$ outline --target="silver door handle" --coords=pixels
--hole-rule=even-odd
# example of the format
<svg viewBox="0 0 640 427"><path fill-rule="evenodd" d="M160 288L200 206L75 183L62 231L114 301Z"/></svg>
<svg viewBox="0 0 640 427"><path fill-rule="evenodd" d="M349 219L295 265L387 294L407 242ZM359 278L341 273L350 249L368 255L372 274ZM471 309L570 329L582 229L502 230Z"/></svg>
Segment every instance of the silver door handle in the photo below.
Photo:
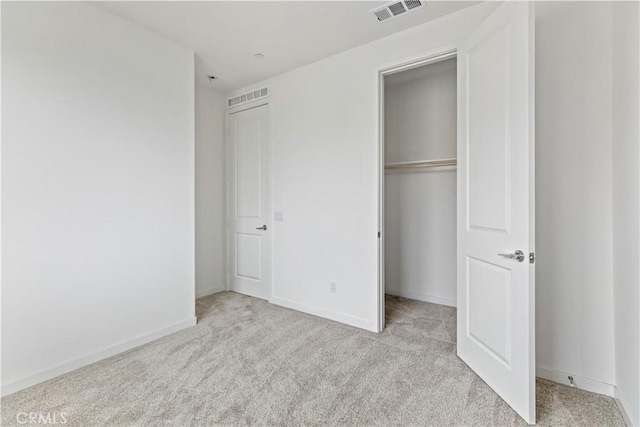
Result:
<svg viewBox="0 0 640 427"><path fill-rule="evenodd" d="M513 259L517 260L519 262L523 262L525 258L525 256L524 252L520 250L516 250L515 253L510 254L506 254L500 253L498 255L506 258Z"/></svg>
<svg viewBox="0 0 640 427"><path fill-rule="evenodd" d="M267 229L267 225L263 225L262 227L258 227L255 229L259 230L263 230L266 231Z"/></svg>

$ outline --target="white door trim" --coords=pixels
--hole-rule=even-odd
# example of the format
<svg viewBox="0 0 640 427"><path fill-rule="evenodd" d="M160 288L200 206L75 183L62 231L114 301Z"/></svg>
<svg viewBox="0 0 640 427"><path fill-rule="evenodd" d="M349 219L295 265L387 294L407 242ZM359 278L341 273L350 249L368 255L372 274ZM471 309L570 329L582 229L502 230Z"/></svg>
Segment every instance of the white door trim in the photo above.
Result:
<svg viewBox="0 0 640 427"><path fill-rule="evenodd" d="M386 76L457 57L457 46L453 46L449 45L415 58L395 63L378 69L377 92L378 90L378 230L379 234L378 243L378 284L377 301L378 305L377 320L377 331L380 332L385 328L385 261L384 240L385 236L384 221L384 187L385 183L384 154L384 119L384 79Z"/></svg>
<svg viewBox="0 0 640 427"><path fill-rule="evenodd" d="M224 243L225 249L224 254L225 258L224 262L225 270L225 290L231 291L230 273L231 275L231 242L230 237L232 232L231 227L231 211L230 206L231 190L230 186L231 184L230 173L232 169L230 163L230 148L229 127L230 117L238 113L266 106L271 107L269 102L264 100L259 100L236 107L228 108L225 114L224 148L225 166L224 177L225 175L225 210L225 224ZM268 172L267 181L268 205L269 217L267 224L272 234L271 241L271 256L268 270L269 276L268 301L271 302L273 295L273 244L274 240L273 235L274 230L272 218L273 206L272 192L273 172L272 168L271 121L271 113L269 108L267 111L268 122L267 161Z"/></svg>

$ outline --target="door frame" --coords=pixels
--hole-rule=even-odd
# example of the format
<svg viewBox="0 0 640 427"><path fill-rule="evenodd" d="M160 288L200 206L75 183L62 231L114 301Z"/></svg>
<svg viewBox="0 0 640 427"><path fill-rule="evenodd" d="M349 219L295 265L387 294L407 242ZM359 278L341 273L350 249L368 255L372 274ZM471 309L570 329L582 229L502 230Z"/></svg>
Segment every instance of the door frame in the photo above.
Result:
<svg viewBox="0 0 640 427"><path fill-rule="evenodd" d="M378 263L377 322L377 332L382 332L385 326L385 235L384 218L385 200L384 196L385 176L385 164L384 151L385 145L384 130L385 117L384 80L386 76L450 59L457 57L457 45L449 45L419 56L415 58L397 62L377 69L378 117L378 211Z"/></svg>
<svg viewBox="0 0 640 427"><path fill-rule="evenodd" d="M272 168L271 121L270 104L268 100L261 99L236 107L227 108L225 113L224 134L224 192L225 213L224 252L225 287L226 291L230 291L231 260L231 210L230 206L231 188L231 179L230 174L232 170L230 162L231 149L230 145L229 130L230 117L235 114L262 107L267 106L268 137L266 142L267 148L267 165L268 171L267 176L266 189L268 196L268 202L267 207L269 212L267 224L269 229L273 233L273 208L272 187L273 173ZM273 249L274 239L272 234L270 245L271 253L269 267L269 277L268 296L267 301L271 301L273 294Z"/></svg>

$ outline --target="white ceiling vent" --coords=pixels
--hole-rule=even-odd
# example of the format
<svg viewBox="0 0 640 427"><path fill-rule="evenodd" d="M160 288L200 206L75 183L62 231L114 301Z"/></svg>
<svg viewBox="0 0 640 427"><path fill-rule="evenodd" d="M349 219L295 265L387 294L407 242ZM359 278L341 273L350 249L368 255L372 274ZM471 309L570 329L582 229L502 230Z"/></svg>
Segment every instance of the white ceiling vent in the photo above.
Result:
<svg viewBox="0 0 640 427"><path fill-rule="evenodd" d="M228 99L228 108L234 107L243 104L251 102L268 96L268 86L263 88L257 89Z"/></svg>
<svg viewBox="0 0 640 427"><path fill-rule="evenodd" d="M371 11L380 22L399 16L405 13L413 11L422 7L426 6L425 0L404 0L400 1L394 1Z"/></svg>

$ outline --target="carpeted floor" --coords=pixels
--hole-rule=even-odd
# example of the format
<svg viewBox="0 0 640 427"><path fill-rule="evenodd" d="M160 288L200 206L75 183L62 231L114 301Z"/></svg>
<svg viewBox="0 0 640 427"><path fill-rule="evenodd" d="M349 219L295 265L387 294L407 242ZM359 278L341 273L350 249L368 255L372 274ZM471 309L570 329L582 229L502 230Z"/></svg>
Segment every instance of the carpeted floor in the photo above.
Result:
<svg viewBox="0 0 640 427"><path fill-rule="evenodd" d="M199 325L6 397L2 399L2 426L16 425L17 412L66 413L67 425L166 426L261 425L457 425L508 426L526 424L455 355L455 309L396 297L387 297L387 330L376 334L271 305L263 301L233 293L226 292L197 300ZM538 425L623 426L623 421L613 399L539 379L537 386Z"/></svg>

